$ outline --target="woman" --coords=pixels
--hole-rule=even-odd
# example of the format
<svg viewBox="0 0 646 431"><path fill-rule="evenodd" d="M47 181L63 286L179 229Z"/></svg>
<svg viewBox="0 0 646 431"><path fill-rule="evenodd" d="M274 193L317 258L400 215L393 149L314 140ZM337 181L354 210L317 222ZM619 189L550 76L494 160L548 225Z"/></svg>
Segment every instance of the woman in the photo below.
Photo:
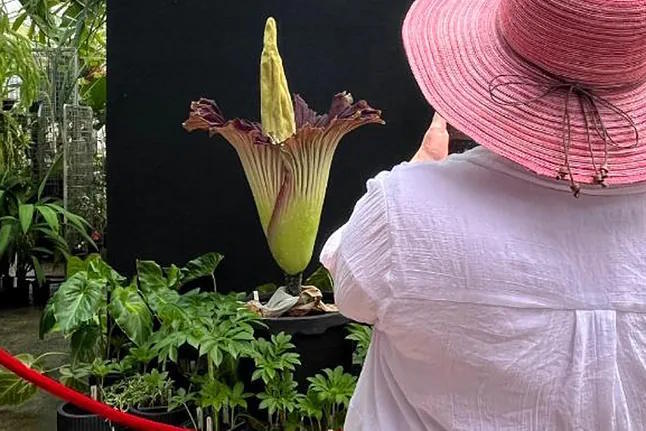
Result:
<svg viewBox="0 0 646 431"><path fill-rule="evenodd" d="M413 72L426 98L445 119L483 146L440 162L404 163L368 182L368 193L359 201L349 222L328 240L321 257L336 281L336 300L341 311L350 318L375 325L373 340L349 413L344 431L483 430L643 430L646 422L646 141L646 0L416 0L408 14L402 35ZM416 159L429 158L424 147Z"/></svg>

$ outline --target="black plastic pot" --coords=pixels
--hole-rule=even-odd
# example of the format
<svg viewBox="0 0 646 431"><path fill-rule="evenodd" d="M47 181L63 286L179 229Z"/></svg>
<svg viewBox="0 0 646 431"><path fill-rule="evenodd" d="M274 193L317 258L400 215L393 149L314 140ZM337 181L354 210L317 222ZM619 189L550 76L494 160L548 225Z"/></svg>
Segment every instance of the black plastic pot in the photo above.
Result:
<svg viewBox="0 0 646 431"><path fill-rule="evenodd" d="M109 422L98 416L87 412L69 403L62 403L57 410L57 431L112 431Z"/></svg>

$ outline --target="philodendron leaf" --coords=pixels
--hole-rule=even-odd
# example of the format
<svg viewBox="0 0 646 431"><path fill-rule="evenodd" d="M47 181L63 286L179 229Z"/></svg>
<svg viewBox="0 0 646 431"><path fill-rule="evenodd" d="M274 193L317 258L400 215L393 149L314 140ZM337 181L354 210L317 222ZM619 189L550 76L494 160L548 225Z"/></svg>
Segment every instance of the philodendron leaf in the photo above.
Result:
<svg viewBox="0 0 646 431"><path fill-rule="evenodd" d="M0 406L10 405L20 405L32 397L37 391L37 387L7 370L0 368ZM33 356L28 354L20 354L15 357L27 366L41 372L41 368L36 364Z"/></svg>
<svg viewBox="0 0 646 431"><path fill-rule="evenodd" d="M215 270L224 257L216 252L211 252L197 258L188 262L185 267L181 269L182 278L181 279L181 285L197 279L204 277L212 276Z"/></svg>
<svg viewBox="0 0 646 431"><path fill-rule="evenodd" d="M117 287L112 293L111 300L109 308L112 315L118 325L128 338L138 346L145 344L149 339L152 333L152 316L145 302L138 292L135 283L127 287Z"/></svg>
<svg viewBox="0 0 646 431"><path fill-rule="evenodd" d="M112 287L124 284L127 279L116 271L102 259L100 255L94 254L85 259L88 261L88 275L90 279L104 279L108 281Z"/></svg>
<svg viewBox="0 0 646 431"><path fill-rule="evenodd" d="M274 293L278 288L278 286L274 283L267 283L256 287L256 290L261 294L265 294L270 295Z"/></svg>
<svg viewBox="0 0 646 431"><path fill-rule="evenodd" d="M326 268L321 265L315 272L311 274L309 278L305 281L304 285L309 285L317 287L321 292L333 292L333 281L330 274Z"/></svg>
<svg viewBox="0 0 646 431"><path fill-rule="evenodd" d="M180 268L173 264L169 267L164 269L165 275L166 273L167 283L169 287L176 288L180 283L182 274Z"/></svg>
<svg viewBox="0 0 646 431"><path fill-rule="evenodd" d="M97 315L103 299L105 298L105 280L89 280L86 272L79 272L61 284L59 290L56 294L53 307L56 320L65 335L69 335L83 324L94 319Z"/></svg>
<svg viewBox="0 0 646 431"><path fill-rule="evenodd" d="M139 281L140 287L144 293L155 292L169 288L168 287L168 281L164 276L162 268L156 263L152 261L137 261L137 274Z"/></svg>
<svg viewBox="0 0 646 431"><path fill-rule="evenodd" d="M101 335L101 330L99 326L95 325L85 325L73 332L70 342L72 362L74 364L90 362L96 357L96 347Z"/></svg>
<svg viewBox="0 0 646 431"><path fill-rule="evenodd" d="M48 302L41 316L39 327L39 338L42 340L46 334L50 332L56 325L56 321L53 308L53 299Z"/></svg>
<svg viewBox="0 0 646 431"><path fill-rule="evenodd" d="M66 274L66 278L70 278L79 272L83 271L87 271L88 260L83 260L75 256L70 256L67 260Z"/></svg>

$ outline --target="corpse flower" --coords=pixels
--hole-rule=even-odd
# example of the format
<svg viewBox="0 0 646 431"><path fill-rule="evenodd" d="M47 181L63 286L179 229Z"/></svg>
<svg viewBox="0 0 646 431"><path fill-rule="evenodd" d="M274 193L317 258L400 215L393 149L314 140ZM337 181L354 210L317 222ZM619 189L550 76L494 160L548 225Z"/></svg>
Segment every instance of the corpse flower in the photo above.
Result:
<svg viewBox="0 0 646 431"><path fill-rule="evenodd" d="M318 229L332 161L337 146L344 135L361 126L373 123L383 124L380 111L372 108L364 100L354 103L351 95L345 92L335 95L328 114L320 115L313 111L300 96L296 95L292 101L277 44L276 22L270 17L265 27L264 47L261 60L261 124L242 119L226 120L214 101L203 98L192 103L189 118L183 125L189 132L196 130L208 131L210 136L221 135L236 149L255 201L261 224L273 257L286 275L288 293L300 295L302 273L310 262Z"/></svg>

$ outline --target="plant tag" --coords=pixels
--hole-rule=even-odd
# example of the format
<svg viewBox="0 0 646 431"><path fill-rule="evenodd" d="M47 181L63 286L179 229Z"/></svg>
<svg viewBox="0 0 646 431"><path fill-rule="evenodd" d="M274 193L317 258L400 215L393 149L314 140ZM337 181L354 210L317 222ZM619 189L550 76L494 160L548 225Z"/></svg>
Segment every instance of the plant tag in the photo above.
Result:
<svg viewBox="0 0 646 431"><path fill-rule="evenodd" d="M213 424L212 419L209 415L206 419L206 431L213 431Z"/></svg>
<svg viewBox="0 0 646 431"><path fill-rule="evenodd" d="M98 388L96 385L92 385L90 389L90 395L93 400L97 401L98 399Z"/></svg>
<svg viewBox="0 0 646 431"><path fill-rule="evenodd" d="M197 425L199 430L203 430L204 428L204 420L203 411L201 407L197 407L196 411L197 421Z"/></svg>
<svg viewBox="0 0 646 431"><path fill-rule="evenodd" d="M256 290L254 290L253 293L253 299L254 301L258 301L259 303L259 292Z"/></svg>

